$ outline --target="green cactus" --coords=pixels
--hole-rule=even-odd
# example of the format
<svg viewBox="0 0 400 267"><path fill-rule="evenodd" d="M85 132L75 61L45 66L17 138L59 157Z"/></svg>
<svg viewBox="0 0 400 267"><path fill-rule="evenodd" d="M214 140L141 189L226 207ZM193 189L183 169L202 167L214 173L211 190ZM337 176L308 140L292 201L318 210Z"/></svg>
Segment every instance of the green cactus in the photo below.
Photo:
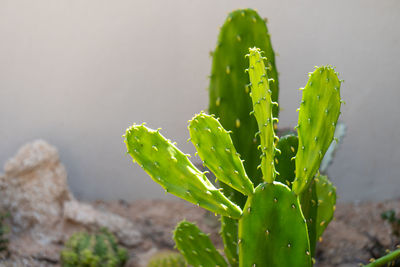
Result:
<svg viewBox="0 0 400 267"><path fill-rule="evenodd" d="M116 238L106 229L102 229L98 234L90 234L86 232L81 232L73 234L66 243L65 247L61 252L60 259L61 257L61 266L66 267L119 267L124 265L128 258L127 251L123 248L119 247Z"/></svg>
<svg viewBox="0 0 400 267"><path fill-rule="evenodd" d="M185 267L187 266L185 260L182 255L176 252L172 251L162 251L160 252L155 254L149 261L147 265L147 267Z"/></svg>
<svg viewBox="0 0 400 267"><path fill-rule="evenodd" d="M259 148L261 152L261 168L264 182L258 185L250 180L228 133L215 117L202 113L198 114L190 121L189 128L192 141L205 165L213 172L217 178L228 186L240 192L247 197L243 211L221 192L212 186L205 175L196 169L187 157L157 131L151 130L143 125L134 125L126 130L125 139L129 153L150 175L154 180L162 185L169 192L214 212L231 218L231 224L238 222L238 239L232 238L233 246L227 250L233 254L227 256L231 266L312 266L310 241L313 242L321 229L314 228L314 236L310 239L305 218L302 211L301 194L305 191L317 194L321 191L313 178L323 156L332 139L341 104L339 94L340 83L332 67L320 67L315 70L303 92L303 98L299 116L299 147L308 146L318 149L316 155L304 149L298 149L295 158L296 178L293 177L294 169L293 163L288 165L290 175L297 187L292 189L286 185L275 181L279 175L276 170L280 163L291 162L281 157L286 155L292 157L297 148L295 139L288 137L289 142L283 139L280 144L274 132L272 107L277 104L271 98L272 93L264 61L259 48L252 48L249 55L250 65L248 69L251 85L251 94L253 110L259 128L258 135L261 141ZM191 266L228 266L225 261L212 245L208 237L192 224L185 222L178 226L174 236L177 246ZM331 218L328 213L314 213L315 222ZM300 164L304 164L303 168L309 168L310 171L297 172ZM238 247L238 261L235 260L234 247ZM314 190L304 190L312 185ZM309 116L314 124L309 123ZM276 148L281 147L283 152ZM310 143L310 137L314 143Z"/></svg>

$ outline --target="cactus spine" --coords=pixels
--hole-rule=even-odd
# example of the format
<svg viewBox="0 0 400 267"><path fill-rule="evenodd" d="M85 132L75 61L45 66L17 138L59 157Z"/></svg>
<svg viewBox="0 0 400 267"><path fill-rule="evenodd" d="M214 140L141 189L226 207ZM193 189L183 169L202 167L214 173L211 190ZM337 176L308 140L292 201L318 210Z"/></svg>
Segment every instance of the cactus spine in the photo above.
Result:
<svg viewBox="0 0 400 267"><path fill-rule="evenodd" d="M312 175L309 182L306 177L299 176L297 170L299 164L305 164L303 168L318 165L321 159L310 153L306 154L297 148L296 159L296 181L301 185L297 191L277 181L276 162L280 162L278 156L283 154L275 147L280 145L274 132L272 108L275 104L272 100L265 64L265 59L258 48L252 48L248 56L250 64L248 71L251 83L251 95L261 143L261 167L264 182L258 185L252 184L235 149L229 134L214 117L203 113L197 115L188 123L191 139L205 165L209 167L220 181L248 197L243 210L228 199L208 181L206 176L195 168L184 154L158 132L150 129L143 125L134 125L127 129L125 136L128 152L150 175L155 181L159 183L171 193L219 214L238 220L238 236L239 266L303 266L308 267L312 265L309 235L305 218L303 215L300 195L308 185L315 185L315 195L319 191ZM333 111L339 112L341 103L339 97L329 98L330 103L326 106L327 97L321 97L321 104L310 101L318 94L336 95L332 91L339 93L340 83L336 85L337 75L331 67L318 67L310 77L315 86L308 86L303 92L303 103L300 108L299 125L304 125L304 115L311 111L316 124L311 127L302 127L302 140L299 136L299 147L310 141L305 137L312 138L318 132L318 145L313 144L323 155L325 143L331 143L337 118ZM212 245L208 238L194 225L184 222L176 229L174 238L179 249L192 266L228 266L225 261ZM327 107L331 113L328 129L322 118L326 118ZM293 143L288 142L291 154L296 150ZM324 215L320 221L330 219ZM238 262L233 262L227 259L234 267ZM324 130L332 132L331 138ZM261 247L264 253L259 253Z"/></svg>

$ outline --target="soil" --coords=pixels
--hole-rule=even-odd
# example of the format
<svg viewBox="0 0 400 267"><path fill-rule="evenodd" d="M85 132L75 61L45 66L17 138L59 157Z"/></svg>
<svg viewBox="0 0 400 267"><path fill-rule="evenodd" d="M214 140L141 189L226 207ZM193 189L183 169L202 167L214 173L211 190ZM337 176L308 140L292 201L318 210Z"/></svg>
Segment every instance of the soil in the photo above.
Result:
<svg viewBox="0 0 400 267"><path fill-rule="evenodd" d="M394 200L380 203L338 204L335 213L335 219L331 222L318 246L315 267L329 267L338 266L342 267L357 266L361 263L366 264L372 258L384 254L386 249L394 249L400 240L392 235L390 224L380 218L381 213L387 210L394 209L398 215L400 211L400 200ZM204 232L209 233L212 240L217 248L222 248L222 242L218 234L219 224L217 217L203 209L183 201L147 200L142 200L129 203L122 201L109 202L99 201L92 203L97 208L114 212L133 221L145 237L143 243L137 247L129 248L130 259L126 266L139 267L146 266L147 260L156 252L160 250L170 250L174 248L174 243L172 239L172 231L178 222L185 219L196 223ZM3 258L0 262L0 266L59 266L58 257L62 244L52 244L52 248L43 248L48 251L42 255L28 256L18 255L18 240L12 240L13 247L9 253L4 253ZM27 245L28 239L22 241ZM46 256L51 253L56 255Z"/></svg>

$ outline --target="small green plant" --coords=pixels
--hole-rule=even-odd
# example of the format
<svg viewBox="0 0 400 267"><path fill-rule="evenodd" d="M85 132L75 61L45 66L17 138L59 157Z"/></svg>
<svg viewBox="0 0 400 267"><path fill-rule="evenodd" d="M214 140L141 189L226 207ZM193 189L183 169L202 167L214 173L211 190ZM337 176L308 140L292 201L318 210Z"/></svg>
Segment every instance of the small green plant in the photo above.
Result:
<svg viewBox="0 0 400 267"><path fill-rule="evenodd" d="M86 232L81 232L73 234L66 243L65 247L61 253L61 263L63 267L119 267L124 265L128 258L127 250L119 246L115 237L115 236L106 229L102 229L99 233L94 234L90 234Z"/></svg>
<svg viewBox="0 0 400 267"><path fill-rule="evenodd" d="M157 253L150 259L148 264L147 267L185 267L187 266L185 262L185 260L182 255L176 252L172 251L162 251L158 253Z"/></svg>

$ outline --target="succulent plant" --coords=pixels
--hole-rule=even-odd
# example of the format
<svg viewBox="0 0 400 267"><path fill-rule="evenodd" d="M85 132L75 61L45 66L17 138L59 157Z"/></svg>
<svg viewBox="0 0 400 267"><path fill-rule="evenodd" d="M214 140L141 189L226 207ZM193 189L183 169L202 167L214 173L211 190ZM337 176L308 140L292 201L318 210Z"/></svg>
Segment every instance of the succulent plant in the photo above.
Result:
<svg viewBox="0 0 400 267"><path fill-rule="evenodd" d="M156 182L163 186L166 191L211 211L230 218L233 222L238 224L238 266L312 266L310 241L314 241L322 230L316 226L325 226L330 216L322 214L318 222L318 207L323 207L315 196L320 192L333 196L333 190L327 189L329 185L322 177L314 179L322 159L332 140L341 105L340 94L340 82L334 69L329 66L320 67L310 74L309 80L303 91L303 97L300 107L298 129L298 149L289 147L290 152L297 151L295 158L295 175L291 188L285 184L276 181L278 174L276 166L282 151L278 150L279 139L275 134L273 108L277 103L272 100L270 86L273 82L268 76L266 70L265 59L258 48L251 48L248 56L250 64L248 69L250 80L253 111L258 127L257 137L260 141L262 182L258 185L252 182L247 174L239 154L236 150L229 133L215 117L200 112L188 123L191 139L205 165L214 173L218 180L247 197L244 209L236 204L227 197L208 180L204 172L199 171L177 147L160 134L159 130L152 130L143 125L134 125L127 129L125 137L128 152ZM175 240L178 247L188 262L194 266L227 266L227 263L200 230L189 223L184 223L175 230ZM312 226L308 231L306 220L307 214L302 207L302 203L313 211L314 218ZM314 232L313 236L309 238L309 232L312 227ZM232 266L237 263L229 260ZM190 246L191 250L183 249Z"/></svg>
<svg viewBox="0 0 400 267"><path fill-rule="evenodd" d="M117 241L113 234L106 229L102 229L98 234L92 234L85 232L79 232L72 235L66 243L65 247L61 252L61 266L66 267L119 267L124 265L128 258L128 254L126 250L118 245Z"/></svg>

